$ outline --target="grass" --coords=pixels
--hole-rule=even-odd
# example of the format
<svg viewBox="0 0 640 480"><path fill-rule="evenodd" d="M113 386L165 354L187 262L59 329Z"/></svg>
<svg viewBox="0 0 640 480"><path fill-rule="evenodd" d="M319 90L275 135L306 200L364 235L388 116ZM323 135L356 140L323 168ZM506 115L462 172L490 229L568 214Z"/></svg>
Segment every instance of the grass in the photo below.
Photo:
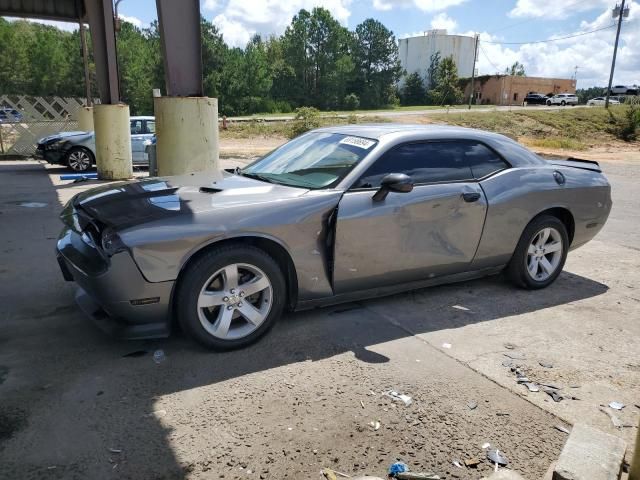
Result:
<svg viewBox="0 0 640 480"><path fill-rule="evenodd" d="M331 117L336 115L347 116L353 114L374 114L378 113L382 114L392 112L408 112L428 110L446 109L446 106L432 105L419 105L417 106L401 106L368 110L364 109L352 110L324 111L321 112L321 116ZM293 116L294 112L282 112L278 113L257 113L249 115L242 115L236 118L245 118L266 119L282 117L288 117ZM467 109L469 105L455 105L448 107L451 109ZM487 105L472 105L472 108L487 108ZM233 116L228 118L232 120Z"/></svg>
<svg viewBox="0 0 640 480"><path fill-rule="evenodd" d="M220 138L244 138L267 137L289 137L292 129L292 122L264 122L257 120L253 121L236 122L230 121L226 130L220 130ZM372 123L387 123L392 121L388 118L383 116L369 116L365 119L359 119L352 115L345 117L335 114L331 115L324 115L320 117L320 126L343 125L361 122Z"/></svg>

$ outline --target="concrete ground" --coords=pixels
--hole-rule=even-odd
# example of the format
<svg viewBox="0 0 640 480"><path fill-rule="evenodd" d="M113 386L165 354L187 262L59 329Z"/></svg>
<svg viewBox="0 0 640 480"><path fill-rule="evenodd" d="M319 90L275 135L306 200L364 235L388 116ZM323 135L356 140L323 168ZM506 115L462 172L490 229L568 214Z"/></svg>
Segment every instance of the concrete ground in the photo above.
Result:
<svg viewBox="0 0 640 480"><path fill-rule="evenodd" d="M539 293L516 290L499 277L418 291L388 298L287 315L263 341L247 349L223 354L206 352L177 333L171 339L143 342L122 342L109 339L88 322L73 304L73 285L62 280L52 251L61 226L56 217L67 198L90 185L59 182L60 169L33 162L0 162L0 402L0 478L292 478L319 478L320 469L327 466L351 475L368 473L383 477L388 465L399 458L416 470L432 471L444 478L479 479L491 471L482 446L488 442L509 457L509 466L529 480L540 479L559 453L567 436L553 427L583 421L631 441L636 428L614 428L611 419L598 408L615 400L628 405L615 414L623 424L638 425L640 390L640 300L639 285L640 213L638 158L602 164L613 185L614 207L608 225L593 242L570 254L565 271L554 285ZM552 383L578 399L555 403L545 392L527 393L504 363L507 353L535 382ZM410 406L394 402L383 394L393 388L414 398ZM477 469L458 468L451 462L480 459ZM163 349L167 359L157 366L151 358L155 349Z"/></svg>

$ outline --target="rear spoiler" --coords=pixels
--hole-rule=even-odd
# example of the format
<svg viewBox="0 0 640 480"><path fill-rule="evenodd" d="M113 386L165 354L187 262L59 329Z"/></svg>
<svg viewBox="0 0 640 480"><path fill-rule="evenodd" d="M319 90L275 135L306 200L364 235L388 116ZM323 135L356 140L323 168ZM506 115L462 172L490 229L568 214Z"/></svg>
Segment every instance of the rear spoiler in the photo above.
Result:
<svg viewBox="0 0 640 480"><path fill-rule="evenodd" d="M549 160L550 163L557 166L569 167L598 172L602 172L601 168L598 162L594 161L575 158L570 157L565 160L557 160L555 159Z"/></svg>

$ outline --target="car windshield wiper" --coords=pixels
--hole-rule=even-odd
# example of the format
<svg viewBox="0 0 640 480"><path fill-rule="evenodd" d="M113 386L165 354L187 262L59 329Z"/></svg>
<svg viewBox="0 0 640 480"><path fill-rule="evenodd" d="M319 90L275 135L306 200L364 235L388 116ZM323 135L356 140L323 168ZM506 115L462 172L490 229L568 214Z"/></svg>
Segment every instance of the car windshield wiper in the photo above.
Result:
<svg viewBox="0 0 640 480"><path fill-rule="evenodd" d="M238 168L236 168L235 173L238 175L269 183L275 183L274 181L263 175L254 173L249 173L242 170Z"/></svg>

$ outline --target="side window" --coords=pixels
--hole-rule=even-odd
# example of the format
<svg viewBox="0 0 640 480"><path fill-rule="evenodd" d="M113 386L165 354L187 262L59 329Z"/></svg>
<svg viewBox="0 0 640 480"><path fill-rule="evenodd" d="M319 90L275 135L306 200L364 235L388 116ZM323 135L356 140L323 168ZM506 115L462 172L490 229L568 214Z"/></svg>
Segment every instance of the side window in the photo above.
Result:
<svg viewBox="0 0 640 480"><path fill-rule="evenodd" d="M425 183L457 181L469 180L473 178L470 167L466 164L464 144L459 142L431 142L423 143L406 144L394 148L385 154L372 165L355 185L355 188L378 188L383 177L390 173L403 173L409 175L416 184Z"/></svg>
<svg viewBox="0 0 640 480"><path fill-rule="evenodd" d="M143 132L142 120L132 120L130 125L130 130L132 135L142 134Z"/></svg>
<svg viewBox="0 0 640 480"><path fill-rule="evenodd" d="M155 121L151 120L147 120L146 123L146 132L144 133L151 134L155 134Z"/></svg>
<svg viewBox="0 0 640 480"><path fill-rule="evenodd" d="M474 178L479 179L509 167L497 154L487 147L482 144L473 142L469 142L464 145L466 159L472 171Z"/></svg>

